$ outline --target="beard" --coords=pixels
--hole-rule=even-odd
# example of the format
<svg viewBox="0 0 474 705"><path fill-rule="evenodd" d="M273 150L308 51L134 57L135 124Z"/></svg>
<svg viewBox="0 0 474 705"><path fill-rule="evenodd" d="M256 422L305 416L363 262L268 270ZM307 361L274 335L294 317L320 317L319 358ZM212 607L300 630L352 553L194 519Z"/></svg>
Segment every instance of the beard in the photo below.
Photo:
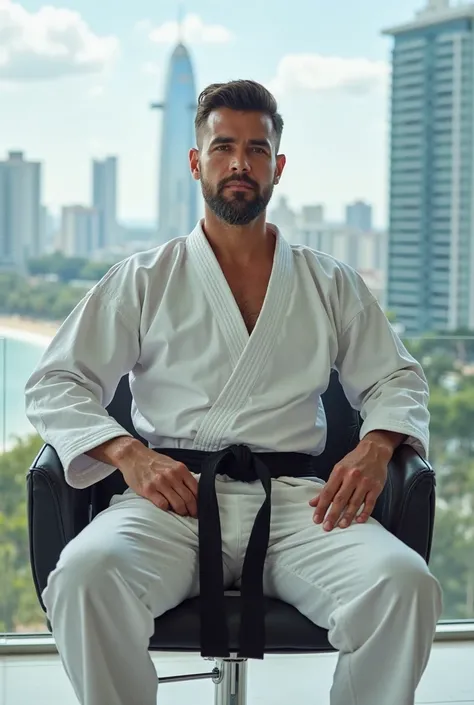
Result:
<svg viewBox="0 0 474 705"><path fill-rule="evenodd" d="M203 198L213 213L221 220L230 225L237 226L247 225L256 219L267 207L273 192L273 183L260 191L258 184L244 175L242 176L234 176L221 181L214 192L209 182L201 177L201 185ZM237 181L245 182L254 188L254 197L249 198L250 191L235 191L228 197L224 194L224 189L228 184Z"/></svg>

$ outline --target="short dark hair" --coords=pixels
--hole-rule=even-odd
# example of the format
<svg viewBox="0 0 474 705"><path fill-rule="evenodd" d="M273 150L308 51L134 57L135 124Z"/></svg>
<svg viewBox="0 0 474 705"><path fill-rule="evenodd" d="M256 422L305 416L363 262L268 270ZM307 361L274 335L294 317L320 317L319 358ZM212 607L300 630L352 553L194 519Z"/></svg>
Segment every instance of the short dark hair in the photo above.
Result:
<svg viewBox="0 0 474 705"><path fill-rule="evenodd" d="M271 119L277 139L277 151L279 148L284 124L282 116L278 112L277 102L273 95L262 85L252 80L236 80L225 83L215 83L210 85L202 91L199 97L195 121L196 137L200 130L205 124L212 111L221 108L229 108L238 111L252 111L266 113Z"/></svg>

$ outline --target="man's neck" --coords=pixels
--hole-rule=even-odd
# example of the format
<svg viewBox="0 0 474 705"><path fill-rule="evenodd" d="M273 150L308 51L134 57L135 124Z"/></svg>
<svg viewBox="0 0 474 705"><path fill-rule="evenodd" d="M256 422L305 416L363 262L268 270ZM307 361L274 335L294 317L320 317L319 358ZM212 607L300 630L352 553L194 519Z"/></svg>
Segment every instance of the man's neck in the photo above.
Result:
<svg viewBox="0 0 474 705"><path fill-rule="evenodd" d="M218 219L213 213L206 213L202 223L203 230L219 262L225 265L246 266L252 262L264 261L273 258L275 246L275 232L266 222L265 214L246 226L231 226Z"/></svg>

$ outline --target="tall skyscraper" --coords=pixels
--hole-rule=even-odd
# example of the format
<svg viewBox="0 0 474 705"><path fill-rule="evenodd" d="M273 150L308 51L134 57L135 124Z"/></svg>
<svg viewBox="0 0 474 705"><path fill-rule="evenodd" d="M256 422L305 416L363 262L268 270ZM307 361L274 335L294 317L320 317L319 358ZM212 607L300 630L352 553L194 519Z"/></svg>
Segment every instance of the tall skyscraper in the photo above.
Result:
<svg viewBox="0 0 474 705"><path fill-rule="evenodd" d="M117 212L117 157L109 157L102 161L98 160L93 160L93 208L97 211L99 219L99 249L105 249L116 246L118 237Z"/></svg>
<svg viewBox="0 0 474 705"><path fill-rule="evenodd" d="M14 151L9 153L6 161L0 162L0 268L21 271L25 271L28 258L37 257L41 254L41 220L41 163L26 161L22 152Z"/></svg>
<svg viewBox="0 0 474 705"><path fill-rule="evenodd" d="M385 31L394 38L391 117L390 219L388 253L388 308L395 313L406 334L452 330L462 327L474 328L474 200L472 196L474 184L474 8L473 4L451 7L449 0L431 0L412 22Z"/></svg>
<svg viewBox="0 0 474 705"><path fill-rule="evenodd" d="M41 231L41 235L40 239L41 243L41 254L49 254L54 252L55 244L55 218L47 206L43 205L41 207L41 221L40 225Z"/></svg>
<svg viewBox="0 0 474 705"><path fill-rule="evenodd" d="M69 257L83 257L88 258L100 247L99 243L100 237L101 215L96 209L76 205L74 206L67 206L62 208L59 248L63 254Z"/></svg>
<svg viewBox="0 0 474 705"><path fill-rule="evenodd" d="M351 204L346 207L346 224L351 227L366 232L370 232L372 229L372 206L369 204L362 201L356 201L355 203Z"/></svg>
<svg viewBox="0 0 474 705"><path fill-rule="evenodd" d="M197 207L198 184L191 176L188 157L189 149L195 146L194 121L197 99L193 69L190 55L183 43L179 42L172 54L168 70L164 103L154 103L151 108L163 110L159 174L158 209L158 242L162 244L176 237L186 235L195 227L198 218Z"/></svg>
<svg viewBox="0 0 474 705"><path fill-rule="evenodd" d="M280 196L278 201L269 214L269 220L278 226L286 240L291 243L298 244L298 231L296 214L289 205L287 196Z"/></svg>

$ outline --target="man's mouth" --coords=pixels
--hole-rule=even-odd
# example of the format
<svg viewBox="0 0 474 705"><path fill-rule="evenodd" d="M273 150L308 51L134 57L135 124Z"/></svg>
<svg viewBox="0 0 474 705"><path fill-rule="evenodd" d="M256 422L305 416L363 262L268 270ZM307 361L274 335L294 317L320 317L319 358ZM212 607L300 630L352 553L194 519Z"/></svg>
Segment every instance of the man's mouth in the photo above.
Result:
<svg viewBox="0 0 474 705"><path fill-rule="evenodd" d="M237 190L254 190L254 187L245 182L231 182L227 184L226 184L225 188L229 188Z"/></svg>

